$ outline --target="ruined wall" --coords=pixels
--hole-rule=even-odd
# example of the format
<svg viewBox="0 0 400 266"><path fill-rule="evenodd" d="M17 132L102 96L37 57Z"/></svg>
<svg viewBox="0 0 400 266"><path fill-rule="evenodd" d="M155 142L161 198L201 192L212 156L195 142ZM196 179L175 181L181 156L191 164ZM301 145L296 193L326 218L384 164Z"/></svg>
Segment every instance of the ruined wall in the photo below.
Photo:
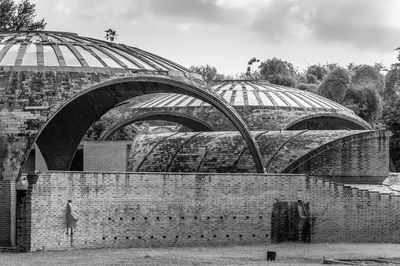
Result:
<svg viewBox="0 0 400 266"><path fill-rule="evenodd" d="M196 245L200 246L213 245L269 243L271 232L271 213L274 202L302 200L309 203L312 219L311 242L392 242L399 243L400 239L400 196L369 192L301 175L255 174L175 174L137 173L74 173L54 172L40 175L36 185L33 180L24 199L19 203L18 226L18 246L28 251L43 250L61 250L74 248L123 247L135 247ZM72 236L66 234L66 206L68 200L72 200L74 208L79 220Z"/></svg>

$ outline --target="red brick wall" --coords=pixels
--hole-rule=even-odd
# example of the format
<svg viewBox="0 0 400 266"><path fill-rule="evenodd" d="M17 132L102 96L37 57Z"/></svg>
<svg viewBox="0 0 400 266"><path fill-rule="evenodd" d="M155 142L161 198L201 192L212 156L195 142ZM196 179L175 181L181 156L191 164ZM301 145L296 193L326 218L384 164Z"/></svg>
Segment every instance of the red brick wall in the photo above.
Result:
<svg viewBox="0 0 400 266"><path fill-rule="evenodd" d="M29 192L32 196L26 202L24 212L17 216L27 218L18 221L23 225L19 232L19 245L28 247L28 250L60 250L72 248L202 245L213 245L270 243L272 206L276 199L283 201L293 201L302 200L310 203L310 211L313 218L311 242L400 242L400 197L364 191L300 175L224 174L204 174L108 173L71 173L55 172L41 175L38 181ZM66 234L66 206L68 200L72 200L76 214L80 217L72 237Z"/></svg>

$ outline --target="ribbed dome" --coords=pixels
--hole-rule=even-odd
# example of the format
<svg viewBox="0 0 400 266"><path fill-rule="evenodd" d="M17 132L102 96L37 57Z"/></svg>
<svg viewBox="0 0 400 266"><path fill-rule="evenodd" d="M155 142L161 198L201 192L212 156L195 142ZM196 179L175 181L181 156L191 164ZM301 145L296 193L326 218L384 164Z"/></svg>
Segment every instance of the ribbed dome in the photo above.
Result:
<svg viewBox="0 0 400 266"><path fill-rule="evenodd" d="M258 106L276 108L276 107L293 108L306 108L326 110L332 110L338 112L347 112L352 113L354 112L330 100L315 94L305 91L293 88L275 85L264 81L253 81L232 80L214 83L213 87L215 91L233 106ZM188 96L172 94L166 97L160 97L136 106L135 108L173 107L204 106L209 106L209 104L197 99Z"/></svg>
<svg viewBox="0 0 400 266"><path fill-rule="evenodd" d="M187 72L188 70L177 64L163 58L139 49L128 46L80 36L74 33L42 31L33 32L6 32L0 33L0 67L41 67L45 68L49 67L53 69L58 67L78 71L85 71L95 69L112 70L158 71L156 72L174 70Z"/></svg>

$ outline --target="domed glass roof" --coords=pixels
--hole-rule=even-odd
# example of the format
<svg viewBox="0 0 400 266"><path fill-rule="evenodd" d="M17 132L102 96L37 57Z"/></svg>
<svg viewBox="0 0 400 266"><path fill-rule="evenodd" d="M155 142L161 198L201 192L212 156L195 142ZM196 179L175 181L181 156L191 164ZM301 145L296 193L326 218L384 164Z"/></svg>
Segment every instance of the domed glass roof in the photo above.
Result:
<svg viewBox="0 0 400 266"><path fill-rule="evenodd" d="M258 106L275 108L277 107L282 108L308 108L353 113L353 111L337 103L313 93L293 88L275 85L264 81L229 80L214 83L212 88L229 103L233 106ZM175 94L171 94L166 97L156 98L133 107L137 108L172 107L208 106L209 104L189 96Z"/></svg>
<svg viewBox="0 0 400 266"><path fill-rule="evenodd" d="M95 69L112 70L158 71L156 72L174 70L188 72L187 69L166 59L136 48L128 46L80 36L74 33L42 31L36 31L32 32L0 32L0 67L52 67L69 68L78 71L85 71Z"/></svg>

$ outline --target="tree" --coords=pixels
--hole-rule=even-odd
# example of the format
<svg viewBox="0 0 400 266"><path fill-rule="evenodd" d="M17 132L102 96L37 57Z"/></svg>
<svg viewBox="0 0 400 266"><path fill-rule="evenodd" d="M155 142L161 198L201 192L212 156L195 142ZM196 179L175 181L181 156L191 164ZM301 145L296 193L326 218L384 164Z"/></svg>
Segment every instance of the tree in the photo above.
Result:
<svg viewBox="0 0 400 266"><path fill-rule="evenodd" d="M13 0L0 0L0 31L22 31L43 30L47 24L44 19L44 18L38 21L34 21L36 14L35 4L30 3L29 0L24 0L17 4L15 4Z"/></svg>
<svg viewBox="0 0 400 266"><path fill-rule="evenodd" d="M319 65L312 65L308 67L307 67L305 75L306 79L309 84L313 84L322 82L323 78L327 75L328 71L325 67L318 64Z"/></svg>
<svg viewBox="0 0 400 266"><path fill-rule="evenodd" d="M392 66L392 67L388 72L385 77L385 86L383 94L383 97L385 101L389 102L394 98L398 95L397 94L400 90L400 67L394 66Z"/></svg>
<svg viewBox="0 0 400 266"><path fill-rule="evenodd" d="M268 59L260 64L259 68L260 70L260 75L261 79L267 80L271 83L279 85L295 87L296 83L296 72L292 64L288 62L274 57L273 59Z"/></svg>
<svg viewBox="0 0 400 266"><path fill-rule="evenodd" d="M395 168L395 171L398 172L400 171L400 97L395 97L390 105L386 105L382 116L382 120L386 126L386 129L392 131L392 135L390 138L390 156Z"/></svg>
<svg viewBox="0 0 400 266"><path fill-rule="evenodd" d="M206 82L215 81L220 81L225 79L225 76L217 71L217 69L213 66L211 66L207 64L208 65L202 66L191 66L189 69L190 71L201 75Z"/></svg>
<svg viewBox="0 0 400 266"><path fill-rule="evenodd" d="M106 34L105 39L109 41L114 42L117 38L116 39L117 34L116 31L110 28L111 29L106 30L105 32Z"/></svg>
<svg viewBox="0 0 400 266"><path fill-rule="evenodd" d="M331 71L327 74L318 88L318 91L320 95L339 103L343 103L342 102L350 85L350 78L348 73L346 69L339 67Z"/></svg>
<svg viewBox="0 0 400 266"><path fill-rule="evenodd" d="M373 82L365 83L367 82L359 84L352 84L347 91L342 104L352 110L353 110L355 114L359 116L366 121L374 125L382 115L382 102L380 97Z"/></svg>
<svg viewBox="0 0 400 266"><path fill-rule="evenodd" d="M367 86L373 86L376 91L380 94L382 95L384 90L385 84L385 79L383 75L379 72L380 70L380 66L379 66L360 65L353 68L353 74L351 78L351 80L352 84L357 85L370 84Z"/></svg>

